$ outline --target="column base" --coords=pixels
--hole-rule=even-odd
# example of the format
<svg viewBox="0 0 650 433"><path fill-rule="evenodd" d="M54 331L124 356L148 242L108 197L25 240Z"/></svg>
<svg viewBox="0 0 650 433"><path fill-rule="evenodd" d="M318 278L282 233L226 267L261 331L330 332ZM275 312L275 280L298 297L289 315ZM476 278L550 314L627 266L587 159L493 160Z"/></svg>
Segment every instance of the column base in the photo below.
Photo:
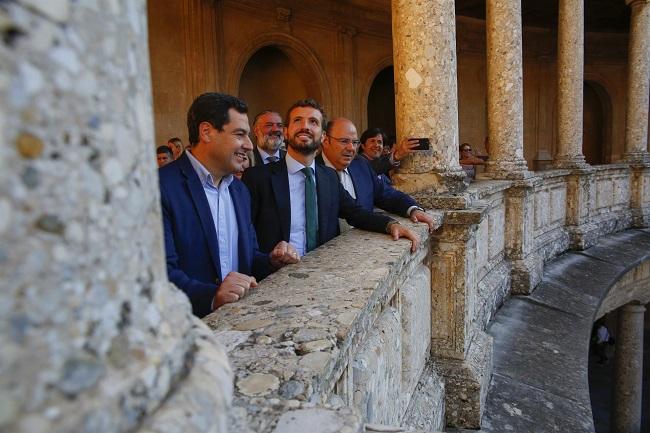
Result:
<svg viewBox="0 0 650 433"><path fill-rule="evenodd" d="M556 156L552 164L552 167L558 169L577 169L581 170L590 168L591 167L585 160L584 155L571 155L573 156L565 155L560 156Z"/></svg>
<svg viewBox="0 0 650 433"><path fill-rule="evenodd" d="M521 159L522 160L508 161L488 161L486 164L485 172L478 175L477 178L482 179L507 180L512 180L527 179L534 176L534 173L528 170L527 164L525 160Z"/></svg>
<svg viewBox="0 0 650 433"><path fill-rule="evenodd" d="M613 233L632 227L634 215L634 210L631 210L611 215L606 214L598 217L594 220L580 225L572 225L566 227L570 239L569 248L573 250L581 251L595 245L602 236Z"/></svg>
<svg viewBox="0 0 650 433"><path fill-rule="evenodd" d="M534 253L524 259L518 260L512 260L511 277L511 294L516 295L527 295L531 294L537 285L541 281L543 273L543 258Z"/></svg>
<svg viewBox="0 0 650 433"><path fill-rule="evenodd" d="M641 164L646 165L650 163L650 154L646 151L639 151L635 152L627 152L623 154L623 161L632 164Z"/></svg>
<svg viewBox="0 0 650 433"><path fill-rule="evenodd" d="M439 369L445 381L445 422L448 427L479 429L483 412L484 412L487 393L492 372L492 356L493 338L480 330L475 336L464 359L454 359L433 357L434 363Z"/></svg>
<svg viewBox="0 0 650 433"><path fill-rule="evenodd" d="M467 185L464 181L465 177L465 173L462 169L457 171L417 173L397 173L393 175L393 181L396 188L403 192L412 196L422 207L429 208L462 209L468 208L471 204L471 198L465 192Z"/></svg>

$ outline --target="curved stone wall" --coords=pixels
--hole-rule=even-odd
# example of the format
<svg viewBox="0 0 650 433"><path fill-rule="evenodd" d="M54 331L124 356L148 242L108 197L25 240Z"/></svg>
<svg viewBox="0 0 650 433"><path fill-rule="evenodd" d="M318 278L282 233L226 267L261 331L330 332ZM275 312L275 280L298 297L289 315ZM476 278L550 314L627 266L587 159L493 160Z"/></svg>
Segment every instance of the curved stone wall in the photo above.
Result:
<svg viewBox="0 0 650 433"><path fill-rule="evenodd" d="M3 147L0 157L0 382L0 430L15 432L128 432L142 427L151 432L199 431L224 431L225 413L232 388L227 358L203 324L193 317L187 299L167 281L164 259L157 177L152 149L153 137L145 1L114 1L104 5L64 0L42 2L25 0L0 4L0 125Z"/></svg>

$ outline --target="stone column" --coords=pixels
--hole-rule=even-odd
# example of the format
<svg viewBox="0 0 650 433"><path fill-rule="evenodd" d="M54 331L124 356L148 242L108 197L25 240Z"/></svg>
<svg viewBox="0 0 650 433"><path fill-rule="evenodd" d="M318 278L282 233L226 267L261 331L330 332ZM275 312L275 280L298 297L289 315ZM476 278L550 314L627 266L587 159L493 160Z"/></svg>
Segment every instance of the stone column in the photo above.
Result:
<svg viewBox="0 0 650 433"><path fill-rule="evenodd" d="M209 331L192 313L187 297L167 280L157 172L155 162L146 8L145 1L113 2L104 9L85 2L62 0L43 2L18 1L1 3L0 21L4 36L0 41L0 124L4 147L0 155L0 366L0 430L17 433L91 431L109 433L145 431L149 433L200 432L226 432L233 379L226 354Z"/></svg>
<svg viewBox="0 0 650 433"><path fill-rule="evenodd" d="M458 162L458 121L455 16L454 0L392 0L392 14L397 140L407 136L430 138L431 150L417 152L403 159L394 181L399 188L419 198L433 194L457 193L465 189L464 173Z"/></svg>
<svg viewBox="0 0 650 433"><path fill-rule="evenodd" d="M631 18L629 35L628 58L627 105L625 150L624 159L632 163L648 163L649 159L647 147L648 143L648 116L650 76L650 0L625 0L631 8Z"/></svg>
<svg viewBox="0 0 650 433"><path fill-rule="evenodd" d="M521 7L520 0L486 0L487 75L488 135L491 153L483 176L497 179L517 179L526 178L532 175L527 169L527 164L523 157L523 84Z"/></svg>
<svg viewBox="0 0 650 433"><path fill-rule="evenodd" d="M614 386L611 433L640 433L641 419L642 383L643 359L643 339L645 307L633 301L620 308L618 313L614 378Z"/></svg>
<svg viewBox="0 0 650 433"><path fill-rule="evenodd" d="M583 168L587 166L582 150L583 130L583 91L584 69L584 0L560 0L559 5L558 54L557 74L558 78L558 148L554 160L554 165L558 168Z"/></svg>

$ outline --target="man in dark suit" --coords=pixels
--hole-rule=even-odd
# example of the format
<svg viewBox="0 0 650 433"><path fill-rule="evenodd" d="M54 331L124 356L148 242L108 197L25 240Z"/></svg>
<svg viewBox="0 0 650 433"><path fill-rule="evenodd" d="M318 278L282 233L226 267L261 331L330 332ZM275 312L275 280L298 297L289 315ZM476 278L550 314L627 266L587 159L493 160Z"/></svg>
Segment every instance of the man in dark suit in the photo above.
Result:
<svg viewBox="0 0 650 433"><path fill-rule="evenodd" d="M281 148L284 142L283 124L281 116L276 112L270 110L266 110L259 113L255 118L253 124L253 134L255 135L256 145L253 151L254 158L251 162L251 166L255 166L267 164L284 158L287 152Z"/></svg>
<svg viewBox="0 0 650 433"><path fill-rule="evenodd" d="M420 208L413 198L395 189L379 178L365 158L356 156L356 152L360 143L357 137L357 129L349 119L339 118L329 122L322 143L322 154L317 157L317 161L336 170L344 189L362 206L367 210L371 210L375 207L403 216L408 217L414 222L422 222L428 224L430 229L433 229L433 219Z"/></svg>
<svg viewBox="0 0 650 433"><path fill-rule="evenodd" d="M296 263L299 258L294 248L286 242L280 242L270 248L270 255L259 251L250 213L250 196L246 187L231 174L242 169L245 153L253 147L248 135L249 129L246 104L238 98L218 93L205 93L197 98L189 109L187 119L191 149L174 162L160 169L159 173L168 278L189 296L195 315L202 317L222 305L239 300L252 287L257 285L256 278L261 279L273 270L290 263Z"/></svg>
<svg viewBox="0 0 650 433"><path fill-rule="evenodd" d="M387 135L379 128L370 128L362 133L358 150L359 155L365 157L369 162L374 171L379 175L383 175L389 178L391 171L400 166L401 160L405 156L413 152L419 144L418 138L406 137L396 144L390 153L386 155L384 153L384 145L387 141Z"/></svg>
<svg viewBox="0 0 650 433"><path fill-rule="evenodd" d="M301 255L325 243L339 234L338 218L342 217L357 228L389 234L395 239L402 237L411 239L413 252L417 247L417 239L412 231L386 216L378 215L364 209L344 190L334 170L315 163L316 152L320 145L326 116L318 103L310 98L295 103L288 111L285 132L288 139L288 148L285 160L249 169L244 173L243 180L251 192L253 222L255 226L261 250L266 251L279 241L284 240L292 244Z"/></svg>

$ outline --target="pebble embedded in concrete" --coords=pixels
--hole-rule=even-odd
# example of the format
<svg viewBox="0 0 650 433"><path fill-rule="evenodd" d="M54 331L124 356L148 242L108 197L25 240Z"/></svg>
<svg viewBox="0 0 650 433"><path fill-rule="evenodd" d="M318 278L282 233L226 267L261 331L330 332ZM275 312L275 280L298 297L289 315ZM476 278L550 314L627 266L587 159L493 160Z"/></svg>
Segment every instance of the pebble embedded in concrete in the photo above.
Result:
<svg viewBox="0 0 650 433"><path fill-rule="evenodd" d="M237 387L240 392L248 396L261 396L266 395L273 391L277 390L279 387L279 379L275 375L260 373L253 373L247 377L238 381Z"/></svg>

